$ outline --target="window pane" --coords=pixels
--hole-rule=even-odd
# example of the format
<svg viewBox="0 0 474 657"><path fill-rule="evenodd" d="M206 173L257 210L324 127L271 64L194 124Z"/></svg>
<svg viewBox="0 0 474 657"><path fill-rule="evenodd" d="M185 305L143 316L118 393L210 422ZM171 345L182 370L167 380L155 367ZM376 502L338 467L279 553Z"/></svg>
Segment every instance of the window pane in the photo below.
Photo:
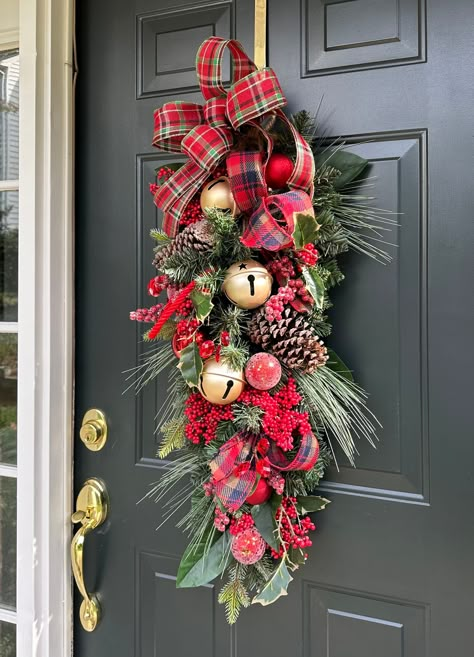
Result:
<svg viewBox="0 0 474 657"><path fill-rule="evenodd" d="M16 489L16 479L9 477L0 477L0 604L14 608L16 604Z"/></svg>
<svg viewBox="0 0 474 657"><path fill-rule="evenodd" d="M16 626L13 624L4 622L0 622L0 657L15 657L16 653Z"/></svg>
<svg viewBox="0 0 474 657"><path fill-rule="evenodd" d="M12 192L0 192L0 321L17 321L18 311L18 191Z"/></svg>
<svg viewBox="0 0 474 657"><path fill-rule="evenodd" d="M11 464L16 464L17 450L16 421L17 419L17 334L0 334L0 462Z"/></svg>
<svg viewBox="0 0 474 657"><path fill-rule="evenodd" d="M0 52L0 180L18 179L19 171L18 167L19 157L19 61L18 49Z"/></svg>

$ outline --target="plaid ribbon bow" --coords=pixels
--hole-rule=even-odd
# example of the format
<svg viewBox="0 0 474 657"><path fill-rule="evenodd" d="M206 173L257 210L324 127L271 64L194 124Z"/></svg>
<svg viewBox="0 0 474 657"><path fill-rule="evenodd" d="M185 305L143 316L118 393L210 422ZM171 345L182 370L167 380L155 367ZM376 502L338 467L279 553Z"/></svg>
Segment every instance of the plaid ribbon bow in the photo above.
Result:
<svg viewBox="0 0 474 657"><path fill-rule="evenodd" d="M211 36L198 49L196 63L197 75L202 93L206 101L204 105L179 101L167 103L155 111L153 145L168 152L179 152L188 156L189 160L162 185L156 191L153 202L164 211L163 229L173 238L178 230L179 218L189 202L233 145L235 131L245 124L251 124L270 112L274 113L287 123L294 136L297 154L294 169L288 183L290 189L305 189L312 195L314 172L314 163L311 150L305 140L297 132L281 110L286 101L275 74L270 68L259 70L246 54L239 42ZM228 92L224 89L222 72L224 52L227 47L230 51L232 62L232 86Z"/></svg>
<svg viewBox="0 0 474 657"><path fill-rule="evenodd" d="M276 195L268 195L264 174L261 153L257 152L233 152L227 158L227 168L234 199L241 210L246 211L256 208L250 218L246 229L241 239L242 243L251 248L265 249L269 251L275 251L292 246L294 242L292 234L295 226L295 213L302 212L315 216L311 198L304 190L291 190L285 193Z"/></svg>
<svg viewBox="0 0 474 657"><path fill-rule="evenodd" d="M256 463L257 459L256 448L259 438L258 436L239 433L227 441L220 449L216 457L209 462L216 495L228 510L234 511L240 508L253 489L257 479ZM300 470L310 470L317 461L319 454L319 445L315 435L311 432L303 436L296 456L290 462L285 453L270 440L270 449L265 457L273 468L281 471Z"/></svg>

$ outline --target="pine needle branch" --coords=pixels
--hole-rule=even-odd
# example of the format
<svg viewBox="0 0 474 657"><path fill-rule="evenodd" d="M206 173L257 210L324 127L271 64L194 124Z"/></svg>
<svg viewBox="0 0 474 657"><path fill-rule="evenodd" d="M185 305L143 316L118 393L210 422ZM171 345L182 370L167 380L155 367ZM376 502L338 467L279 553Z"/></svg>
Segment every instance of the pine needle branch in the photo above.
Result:
<svg viewBox="0 0 474 657"><path fill-rule="evenodd" d="M250 598L243 583L247 569L245 565L237 563L229 570L230 579L218 595L218 602L225 605L226 613L226 617L229 624L234 624L237 620L241 607L248 607L250 604Z"/></svg>
<svg viewBox="0 0 474 657"><path fill-rule="evenodd" d="M185 435L185 428L186 422L184 417L180 417L169 421L165 424L162 425L160 430L163 435L163 438L157 453L158 457L161 459L167 458L172 451L182 448L185 444L186 440Z"/></svg>

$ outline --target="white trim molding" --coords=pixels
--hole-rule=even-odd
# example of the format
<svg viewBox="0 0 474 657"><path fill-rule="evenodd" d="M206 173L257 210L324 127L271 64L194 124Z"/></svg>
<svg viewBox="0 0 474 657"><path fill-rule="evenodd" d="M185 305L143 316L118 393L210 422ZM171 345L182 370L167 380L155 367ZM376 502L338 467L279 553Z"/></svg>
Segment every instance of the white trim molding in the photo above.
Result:
<svg viewBox="0 0 474 657"><path fill-rule="evenodd" d="M72 143L72 48L73 0L20 0L20 187L19 301L18 498L17 657L70 657L72 649L72 598L69 553L72 482L73 311Z"/></svg>

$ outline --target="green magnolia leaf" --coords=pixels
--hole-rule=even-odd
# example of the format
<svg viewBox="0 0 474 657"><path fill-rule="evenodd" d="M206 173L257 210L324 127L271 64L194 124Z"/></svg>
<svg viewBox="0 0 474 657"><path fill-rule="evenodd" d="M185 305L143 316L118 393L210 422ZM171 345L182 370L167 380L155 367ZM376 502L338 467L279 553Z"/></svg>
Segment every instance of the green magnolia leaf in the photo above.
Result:
<svg viewBox="0 0 474 657"><path fill-rule="evenodd" d="M275 512L270 501L263 504L253 506L251 512L256 527L264 539L273 549L278 550L279 544L276 533L275 534L277 527L275 517Z"/></svg>
<svg viewBox="0 0 474 657"><path fill-rule="evenodd" d="M324 509L330 502L330 500L319 496L297 496L297 508L300 513L305 514L320 511Z"/></svg>
<svg viewBox="0 0 474 657"><path fill-rule="evenodd" d="M322 309L324 301L325 289L324 283L321 277L315 269L310 267L303 267L303 275L307 289L314 300L317 309Z"/></svg>
<svg viewBox="0 0 474 657"><path fill-rule="evenodd" d="M194 342L192 342L181 351L179 367L183 377L189 386L198 386L203 366L202 360L199 354L199 346Z"/></svg>
<svg viewBox="0 0 474 657"><path fill-rule="evenodd" d="M176 171L183 166L184 162L175 162L173 163L167 163L163 165L164 168L167 168L173 171ZM157 176L157 184L160 185L164 184L165 181L166 183L167 177L163 176L158 176L159 171L161 170L162 166L161 166L155 169L155 173Z"/></svg>
<svg viewBox="0 0 474 657"><path fill-rule="evenodd" d="M196 317L199 321L203 322L207 318L211 312L214 306L212 302L210 293L206 293L197 289L195 289L191 292L190 296L196 311Z"/></svg>
<svg viewBox="0 0 474 657"><path fill-rule="evenodd" d="M352 373L345 364L340 358L332 349L328 348L328 352L329 358L325 365L330 368L330 369L338 373L349 381L353 382L354 380Z"/></svg>
<svg viewBox="0 0 474 657"><path fill-rule="evenodd" d="M367 160L345 150L339 149L333 152L325 151L317 155L315 158L316 169L326 166L330 166L340 171L341 175L336 178L334 182L334 186L336 190L340 190L360 175L368 164Z"/></svg>
<svg viewBox="0 0 474 657"><path fill-rule="evenodd" d="M274 602L281 596L287 595L287 588L289 584L293 579L288 570L285 560L282 560L272 576L262 589L252 600L252 604L258 603L264 606L268 605Z"/></svg>
<svg viewBox="0 0 474 657"><path fill-rule="evenodd" d="M176 583L177 588L184 588L197 587L208 583L223 572L228 564L229 556L229 536L227 532L221 534L212 527L205 534L202 539L197 545L191 544L184 553L179 566ZM211 535L210 536L210 532L215 532Z"/></svg>
<svg viewBox="0 0 474 657"><path fill-rule="evenodd" d="M295 227L292 235L296 250L302 249L306 245L313 242L316 239L319 228L319 226L314 216L309 214L301 213L296 213L295 218Z"/></svg>

